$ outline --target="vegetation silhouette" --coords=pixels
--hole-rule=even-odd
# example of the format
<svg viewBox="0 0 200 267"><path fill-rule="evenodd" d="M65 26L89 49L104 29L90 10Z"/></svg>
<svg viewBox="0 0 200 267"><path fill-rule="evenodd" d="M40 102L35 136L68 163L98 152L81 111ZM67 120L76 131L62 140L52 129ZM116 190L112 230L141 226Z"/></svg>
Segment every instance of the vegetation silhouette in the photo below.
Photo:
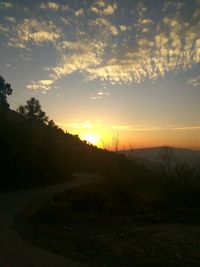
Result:
<svg viewBox="0 0 200 267"><path fill-rule="evenodd" d="M86 142L80 140L78 136L70 134L57 127L53 121L48 119L45 112L41 108L39 101L33 98L27 101L26 105L22 105L16 111L10 110L7 101L7 96L11 94L12 90L10 85L5 83L5 79L1 78L1 85L0 126L1 129L0 134L1 144L0 142L1 179L0 177L1 188L17 188L34 186L65 181L70 178L73 172L82 171L98 172L104 175L109 174L117 168L118 161L123 161L125 157L106 150L100 149Z"/></svg>
<svg viewBox="0 0 200 267"><path fill-rule="evenodd" d="M13 90L12 89L10 84L5 82L5 80L1 75L0 77L0 105L1 109L4 108L8 108L9 106L9 104L7 102L7 96L11 95Z"/></svg>
<svg viewBox="0 0 200 267"><path fill-rule="evenodd" d="M45 112L41 110L41 107L39 101L32 97L31 99L27 101L27 105L23 106L20 106L18 110L18 113L22 115L26 118L33 122L34 123L47 123L48 121L48 117L47 117Z"/></svg>

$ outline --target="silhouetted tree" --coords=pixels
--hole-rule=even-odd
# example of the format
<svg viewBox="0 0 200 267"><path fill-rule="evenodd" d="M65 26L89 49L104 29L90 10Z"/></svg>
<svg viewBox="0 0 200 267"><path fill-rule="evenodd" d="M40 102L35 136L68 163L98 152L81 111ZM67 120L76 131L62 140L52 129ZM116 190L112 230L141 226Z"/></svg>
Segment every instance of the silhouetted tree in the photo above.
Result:
<svg viewBox="0 0 200 267"><path fill-rule="evenodd" d="M47 117L45 112L43 110L42 112L41 106L39 102L39 101L34 98L31 98L31 99L27 101L27 105L23 106L21 106L18 108L18 112L22 115L28 119L29 119L35 122L40 122L47 123L48 121L48 117Z"/></svg>
<svg viewBox="0 0 200 267"><path fill-rule="evenodd" d="M106 144L103 138L101 138L101 139L101 145L104 150L108 150L109 152L110 148L109 144Z"/></svg>
<svg viewBox="0 0 200 267"><path fill-rule="evenodd" d="M160 152L159 157L161 165L161 169L164 174L165 175L169 178L171 177L173 173L173 169L175 162L175 158L174 149L171 147L166 146L162 147Z"/></svg>
<svg viewBox="0 0 200 267"><path fill-rule="evenodd" d="M6 108L10 107L9 106L9 104L7 102L7 96L12 94L12 90L13 91L10 84L5 82L5 80L1 75L0 78L0 106Z"/></svg>
<svg viewBox="0 0 200 267"><path fill-rule="evenodd" d="M119 146L119 133L115 133L117 134L113 134L112 141L114 150L116 151L114 152L118 152Z"/></svg>
<svg viewBox="0 0 200 267"><path fill-rule="evenodd" d="M56 124L55 124L53 120L49 120L51 121L48 121L48 126L51 128L58 128Z"/></svg>

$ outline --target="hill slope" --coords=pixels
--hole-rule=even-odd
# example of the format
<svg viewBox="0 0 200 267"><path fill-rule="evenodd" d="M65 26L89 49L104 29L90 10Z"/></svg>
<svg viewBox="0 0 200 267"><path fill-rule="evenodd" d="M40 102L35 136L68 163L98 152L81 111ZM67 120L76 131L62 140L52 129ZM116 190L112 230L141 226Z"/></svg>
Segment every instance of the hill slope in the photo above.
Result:
<svg viewBox="0 0 200 267"><path fill-rule="evenodd" d="M49 124L44 122L31 119L28 119L22 115L14 111L9 110L2 112L0 111L0 159L1 165L0 182L1 188L4 184L9 187L12 186L16 187L21 184L25 186L39 185L44 184L53 183L65 180L69 177L71 172L78 171L102 172L112 166L115 159L121 157L113 153L100 149L80 140L79 137L66 133L53 124Z"/></svg>

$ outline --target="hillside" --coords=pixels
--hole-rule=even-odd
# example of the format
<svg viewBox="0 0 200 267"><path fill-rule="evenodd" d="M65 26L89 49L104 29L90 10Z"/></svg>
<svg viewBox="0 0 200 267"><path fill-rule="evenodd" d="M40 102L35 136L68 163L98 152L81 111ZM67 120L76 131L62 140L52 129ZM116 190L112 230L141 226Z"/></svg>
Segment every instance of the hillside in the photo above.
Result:
<svg viewBox="0 0 200 267"><path fill-rule="evenodd" d="M39 115L36 114L29 118L26 113L9 110L0 109L0 149L1 171L0 181L1 187L26 187L44 184L55 183L68 180L73 172L82 171L98 172L103 174L116 162L116 158L119 159L123 157L107 151L98 148L80 140L78 136L72 135L59 128L51 121L45 121L40 119ZM44 113L41 109L39 114Z"/></svg>

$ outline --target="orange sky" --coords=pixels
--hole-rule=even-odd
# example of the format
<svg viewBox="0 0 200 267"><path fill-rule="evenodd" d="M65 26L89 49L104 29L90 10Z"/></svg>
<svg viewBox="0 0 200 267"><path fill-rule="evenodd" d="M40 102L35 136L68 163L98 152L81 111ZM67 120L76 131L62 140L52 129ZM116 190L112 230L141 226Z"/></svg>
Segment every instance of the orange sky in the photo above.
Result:
<svg viewBox="0 0 200 267"><path fill-rule="evenodd" d="M63 126L65 125L60 124L60 128L61 127L71 133L79 135L81 139L95 144L99 147L103 147L108 148L112 150L113 146L113 137L117 137L119 140L119 149L124 149L147 147L153 147L166 145L176 147L200 149L200 127L192 128L188 126L188 127L183 128L175 126L162 127L140 127L125 125L113 125L109 127L100 123L93 124L89 121L86 121L82 123L74 123Z"/></svg>

